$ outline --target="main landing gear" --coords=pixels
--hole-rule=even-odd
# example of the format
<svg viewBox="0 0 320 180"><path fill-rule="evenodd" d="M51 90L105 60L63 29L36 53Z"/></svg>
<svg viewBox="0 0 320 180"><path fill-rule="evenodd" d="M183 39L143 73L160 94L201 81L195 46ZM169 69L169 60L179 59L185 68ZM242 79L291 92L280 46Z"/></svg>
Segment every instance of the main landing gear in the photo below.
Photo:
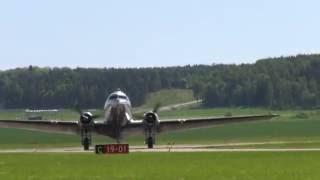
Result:
<svg viewBox="0 0 320 180"><path fill-rule="evenodd" d="M154 142L153 138L152 137L148 137L147 140L147 144L149 149L153 148Z"/></svg>
<svg viewBox="0 0 320 180"><path fill-rule="evenodd" d="M84 149L85 151L89 150L89 146L91 145L92 139L91 132L86 129L84 129L81 134L82 138L82 142L81 140Z"/></svg>

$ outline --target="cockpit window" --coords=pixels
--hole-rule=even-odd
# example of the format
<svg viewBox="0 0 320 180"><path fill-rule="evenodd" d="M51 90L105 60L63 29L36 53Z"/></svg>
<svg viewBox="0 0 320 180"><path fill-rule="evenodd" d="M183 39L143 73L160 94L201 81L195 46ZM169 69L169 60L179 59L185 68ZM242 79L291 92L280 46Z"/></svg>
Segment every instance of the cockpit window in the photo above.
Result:
<svg viewBox="0 0 320 180"><path fill-rule="evenodd" d="M119 95L119 96L115 94L113 95L111 95L109 99L111 100L119 98L122 99L127 99L127 97L122 95Z"/></svg>
<svg viewBox="0 0 320 180"><path fill-rule="evenodd" d="M113 99L117 99L119 97L116 95L111 95L109 99L112 100Z"/></svg>
<svg viewBox="0 0 320 180"><path fill-rule="evenodd" d="M123 99L127 99L127 97L125 96L119 96L119 98Z"/></svg>

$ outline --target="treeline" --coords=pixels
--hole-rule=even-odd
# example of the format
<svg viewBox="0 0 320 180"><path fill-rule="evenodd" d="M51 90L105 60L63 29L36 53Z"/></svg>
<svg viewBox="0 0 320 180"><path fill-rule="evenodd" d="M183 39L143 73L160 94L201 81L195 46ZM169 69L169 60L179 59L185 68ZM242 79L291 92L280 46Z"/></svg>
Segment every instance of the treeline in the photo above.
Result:
<svg viewBox="0 0 320 180"><path fill-rule="evenodd" d="M195 82L193 86L195 91L199 96L203 97L205 106L259 106L277 108L305 108L320 107L320 55L300 55L296 56L276 58L260 60L251 65L221 65L213 66L208 75L200 77L201 79Z"/></svg>
<svg viewBox="0 0 320 180"><path fill-rule="evenodd" d="M301 107L305 108L316 107L320 106L320 55L300 55L292 57L285 57L260 60L253 64L231 65L218 65L206 66L202 65L178 67L158 68L103 69L89 68L78 68L74 69L66 68L40 68L36 67L20 68L0 72L0 108L61 108L72 107L77 104L85 108L101 108L103 105L108 94L109 93L119 88L126 92L134 105L141 105L145 100L146 94L160 89L181 88L191 88L196 96L204 100L204 106L216 107L225 106L259 106L277 108L292 108Z"/></svg>
<svg viewBox="0 0 320 180"><path fill-rule="evenodd" d="M186 88L186 81L184 78L191 72L190 67L172 68L153 68L131 69L112 69L78 68L74 69L66 68L40 68L31 66L27 68L21 68L0 72L0 107L5 108L70 108L78 105L84 108L102 108L109 93L114 91L119 88L127 93L134 105L141 105L145 100L146 94L164 88Z"/></svg>

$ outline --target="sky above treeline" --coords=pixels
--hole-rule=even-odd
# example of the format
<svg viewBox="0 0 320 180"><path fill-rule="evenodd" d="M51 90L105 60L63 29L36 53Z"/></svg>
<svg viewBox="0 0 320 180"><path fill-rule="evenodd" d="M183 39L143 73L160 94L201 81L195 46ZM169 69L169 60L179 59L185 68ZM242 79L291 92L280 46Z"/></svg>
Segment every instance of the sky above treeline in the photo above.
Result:
<svg viewBox="0 0 320 180"><path fill-rule="evenodd" d="M163 0L159 1L137 0L133 1L115 0L49 0L45 1L41 0L0 1L0 69L7 69L32 65L40 66L75 67L140 67L169 66L193 64L244 63L252 63L262 58L316 53L320 53L320 26L318 22L320 18L320 1L312 0L297 1L293 0L227 0L223 1L207 0Z"/></svg>

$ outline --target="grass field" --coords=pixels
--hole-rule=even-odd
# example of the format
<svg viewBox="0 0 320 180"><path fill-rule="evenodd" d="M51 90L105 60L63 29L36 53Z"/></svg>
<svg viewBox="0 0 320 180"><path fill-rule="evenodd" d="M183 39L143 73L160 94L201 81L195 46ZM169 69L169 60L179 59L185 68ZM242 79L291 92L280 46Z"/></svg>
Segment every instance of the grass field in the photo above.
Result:
<svg viewBox="0 0 320 180"><path fill-rule="evenodd" d="M0 179L67 179L139 179L188 179L251 180L297 180L320 179L319 163L320 159L320 152L252 152L248 153L244 152L235 152L223 153L132 153L128 155L111 155L77 154L48 154L44 153L16 154L0 154Z"/></svg>
<svg viewBox="0 0 320 180"><path fill-rule="evenodd" d="M79 114L73 110L67 109L59 109L59 111L55 113L49 112L44 112L36 114L28 113L30 114L25 113L25 110L23 109L13 109L9 110L0 110L0 119L5 119L14 120L21 119L25 119L29 116L35 115L39 116L39 115L43 117L44 119L57 120L57 119L62 120L75 120L79 118ZM102 110L98 110L93 109L89 111L95 114L101 114Z"/></svg>
<svg viewBox="0 0 320 180"><path fill-rule="evenodd" d="M192 90L180 89L164 89L166 90L162 90L148 94L146 100L147 100L145 104L136 108L139 109L152 108L155 104L160 103L163 105L170 105L188 102L196 100L193 95L193 91Z"/></svg>

